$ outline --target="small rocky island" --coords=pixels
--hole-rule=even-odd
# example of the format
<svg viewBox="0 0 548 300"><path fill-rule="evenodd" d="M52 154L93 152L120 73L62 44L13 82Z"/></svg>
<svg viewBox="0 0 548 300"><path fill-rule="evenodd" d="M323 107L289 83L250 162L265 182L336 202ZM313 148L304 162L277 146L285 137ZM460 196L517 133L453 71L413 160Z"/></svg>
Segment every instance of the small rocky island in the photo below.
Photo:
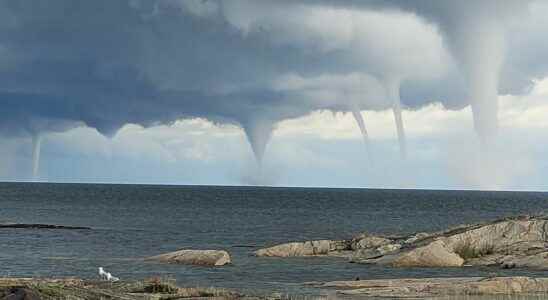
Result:
<svg viewBox="0 0 548 300"><path fill-rule="evenodd" d="M227 251L221 250L204 250L186 249L176 251L155 256L146 258L145 260L162 262L166 263L183 264L191 265L208 266L223 266L231 263L230 255Z"/></svg>
<svg viewBox="0 0 548 300"><path fill-rule="evenodd" d="M406 236L381 236L366 234L362 234L350 240L324 240L288 243L258 250L254 255L269 257L313 256L322 256L326 255L346 257L353 263L376 264L394 267L452 267L475 266L495 266L505 268L530 268L548 270L548 216L543 216L523 216L502 219L487 223L459 226L445 231L430 233L418 233Z"/></svg>

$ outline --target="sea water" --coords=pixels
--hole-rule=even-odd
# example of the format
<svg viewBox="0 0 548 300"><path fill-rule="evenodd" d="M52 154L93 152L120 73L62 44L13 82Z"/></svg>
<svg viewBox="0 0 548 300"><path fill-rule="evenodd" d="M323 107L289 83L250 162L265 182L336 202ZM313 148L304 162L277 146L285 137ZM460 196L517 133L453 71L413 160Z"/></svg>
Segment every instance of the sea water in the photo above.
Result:
<svg viewBox="0 0 548 300"><path fill-rule="evenodd" d="M342 258L258 258L251 255L254 250L284 242L320 239L344 239L362 232L382 234L400 234L441 230L458 224L479 222L519 214L533 214L548 211L548 193L510 192L344 189L265 187L181 186L21 183L0 183L0 222L39 223L92 227L91 230L0 229L0 276L29 277L27 276L97 278L97 268L101 266L122 279L142 279L157 277L174 279L181 286L213 286L231 288L250 292L261 291L298 292L311 290L301 284L305 282L340 280L413 277L516 275L547 276L546 272L519 269L503 270L496 268L402 269L349 263ZM197 249L224 249L231 253L233 265L213 268L155 263L142 258L184 248Z"/></svg>

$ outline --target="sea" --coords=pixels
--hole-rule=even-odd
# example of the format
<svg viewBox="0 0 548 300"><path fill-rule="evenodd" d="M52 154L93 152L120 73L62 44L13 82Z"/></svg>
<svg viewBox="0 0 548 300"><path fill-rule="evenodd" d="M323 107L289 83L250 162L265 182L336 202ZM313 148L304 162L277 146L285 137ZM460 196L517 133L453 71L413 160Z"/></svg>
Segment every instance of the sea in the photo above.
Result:
<svg viewBox="0 0 548 300"><path fill-rule="evenodd" d="M285 242L324 239L349 238L362 232L397 235L442 230L452 226L486 221L508 216L548 212L548 193L531 192L359 189L231 186L187 186L29 183L0 183L0 222L37 223L92 227L90 230L0 229L0 276L25 277L65 277L74 276L89 279L98 278L97 270L99 265L124 280L155 278L165 278L183 286L213 286L234 289L247 293L315 293L315 289L302 284L314 281L390 278L514 275L548 276L548 272L518 269L507 270L485 267L449 268L445 269L393 268L350 263L341 258L260 258L252 256L253 250ZM141 260L147 257L181 249L225 249L232 255L232 265L214 268L165 264Z"/></svg>

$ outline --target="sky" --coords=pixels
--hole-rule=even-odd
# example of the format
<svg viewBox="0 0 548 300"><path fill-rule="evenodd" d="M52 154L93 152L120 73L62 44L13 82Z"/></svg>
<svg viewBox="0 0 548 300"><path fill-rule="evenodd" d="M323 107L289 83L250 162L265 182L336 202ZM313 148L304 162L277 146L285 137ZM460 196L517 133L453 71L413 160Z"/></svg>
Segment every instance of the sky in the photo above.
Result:
<svg viewBox="0 0 548 300"><path fill-rule="evenodd" d="M0 1L0 143L0 181L97 182L128 183L246 185L447 189L548 190L548 138L548 40L548 4L544 1L375 1L328 1L314 0L292 1L139 0L95 1Z"/></svg>

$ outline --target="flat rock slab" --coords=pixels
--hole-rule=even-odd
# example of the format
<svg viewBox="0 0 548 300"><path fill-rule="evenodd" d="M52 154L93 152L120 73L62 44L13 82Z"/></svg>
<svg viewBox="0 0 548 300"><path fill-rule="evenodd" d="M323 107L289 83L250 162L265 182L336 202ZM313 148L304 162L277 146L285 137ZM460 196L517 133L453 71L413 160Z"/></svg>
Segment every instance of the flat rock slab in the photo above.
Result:
<svg viewBox="0 0 548 300"><path fill-rule="evenodd" d="M161 261L159 262L182 264L196 265L207 266L222 266L231 263L231 259L229 253L223 250L192 250L186 249L159 255L147 258L146 260Z"/></svg>
<svg viewBox="0 0 548 300"><path fill-rule="evenodd" d="M333 254L345 250L348 246L345 241L321 240L314 240L316 241L296 242L287 243L261 249L254 252L255 255L261 257L295 257L318 256L324 256Z"/></svg>
<svg viewBox="0 0 548 300"><path fill-rule="evenodd" d="M76 226L53 225L51 224L34 224L12 223L0 223L0 229L16 228L23 229L69 229L78 230L76 229L84 230L88 230L92 229L90 227Z"/></svg>
<svg viewBox="0 0 548 300"><path fill-rule="evenodd" d="M494 295L546 295L548 298L548 278L516 277L494 277L490 278L482 277L463 277L459 278L435 278L401 279L363 280L355 281L339 281L329 282L319 285L319 287L337 289L337 293L347 295L357 295L371 297L402 298L414 298L475 295L479 296Z"/></svg>

